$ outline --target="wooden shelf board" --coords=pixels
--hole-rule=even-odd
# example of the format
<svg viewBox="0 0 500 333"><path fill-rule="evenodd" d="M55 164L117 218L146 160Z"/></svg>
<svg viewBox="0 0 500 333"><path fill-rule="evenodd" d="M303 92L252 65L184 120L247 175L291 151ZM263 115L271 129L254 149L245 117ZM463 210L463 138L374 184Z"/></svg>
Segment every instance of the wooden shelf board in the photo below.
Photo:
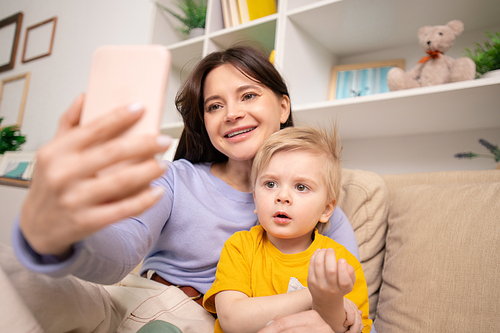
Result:
<svg viewBox="0 0 500 333"><path fill-rule="evenodd" d="M322 126L331 126L336 119L339 124L339 132L342 139L356 139L382 137L393 137L434 133L451 132L500 127L500 79L480 79L470 81L453 83L436 86L419 88L354 98L299 105L291 108L294 112L294 120L296 124L312 124Z"/></svg>
<svg viewBox="0 0 500 333"><path fill-rule="evenodd" d="M15 179L6 177L0 177L0 185L6 185L11 186L24 188L28 188L30 184L30 181L26 180Z"/></svg>
<svg viewBox="0 0 500 333"><path fill-rule="evenodd" d="M288 13L288 17L298 26L316 39L334 54L341 57L355 54L359 54L407 44L413 41L417 42L417 33L419 28L425 25L445 24L449 21L458 18L463 21L466 31L480 30L499 25L500 21L500 1L478 0L472 4L469 0L456 0L451 7L448 0L423 0L411 2L398 3L393 0L379 0L375 1L361 0L345 0L343 1L325 1L296 8Z"/></svg>
<svg viewBox="0 0 500 333"><path fill-rule="evenodd" d="M171 136L173 138L180 138L182 131L184 126L182 122L178 122L180 123L168 124L161 127L161 132L162 134Z"/></svg>

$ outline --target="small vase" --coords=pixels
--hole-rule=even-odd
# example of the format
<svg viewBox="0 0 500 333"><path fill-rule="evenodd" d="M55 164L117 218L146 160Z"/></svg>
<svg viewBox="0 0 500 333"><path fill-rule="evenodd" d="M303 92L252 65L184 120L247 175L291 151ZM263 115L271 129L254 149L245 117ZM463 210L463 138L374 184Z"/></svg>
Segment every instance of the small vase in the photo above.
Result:
<svg viewBox="0 0 500 333"><path fill-rule="evenodd" d="M493 70L488 72L484 74L483 74L482 78L500 78L500 69L496 69L498 70Z"/></svg>
<svg viewBox="0 0 500 333"><path fill-rule="evenodd" d="M205 32L205 29L203 28L194 28L190 30L189 34L189 38L200 37L198 36L203 36Z"/></svg>

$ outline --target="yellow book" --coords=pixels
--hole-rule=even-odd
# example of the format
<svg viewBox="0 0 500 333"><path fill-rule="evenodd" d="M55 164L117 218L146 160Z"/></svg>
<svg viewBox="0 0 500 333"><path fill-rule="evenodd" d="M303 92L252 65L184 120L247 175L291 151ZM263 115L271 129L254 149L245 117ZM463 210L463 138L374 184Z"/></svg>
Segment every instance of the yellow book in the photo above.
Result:
<svg viewBox="0 0 500 333"><path fill-rule="evenodd" d="M275 50L273 49L270 54L269 59L269 60L274 66L275 56Z"/></svg>
<svg viewBox="0 0 500 333"><path fill-rule="evenodd" d="M274 14L277 12L276 4L275 0L247 0L247 3L250 20L254 20L263 17Z"/></svg>

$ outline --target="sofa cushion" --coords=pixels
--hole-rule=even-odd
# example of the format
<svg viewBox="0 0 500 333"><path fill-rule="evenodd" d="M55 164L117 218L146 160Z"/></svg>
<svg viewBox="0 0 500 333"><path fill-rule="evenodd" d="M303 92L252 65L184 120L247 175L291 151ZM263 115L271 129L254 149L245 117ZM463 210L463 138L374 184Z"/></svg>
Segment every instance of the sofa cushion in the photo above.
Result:
<svg viewBox="0 0 500 333"><path fill-rule="evenodd" d="M382 269L384 254L385 237L387 226L387 213L388 191L385 183L379 175L375 173L366 171L343 169L342 174L341 190L338 205L345 213L352 225L358 242L361 262L367 282L369 297L371 318L374 318L378 299L378 294L382 279Z"/></svg>
<svg viewBox="0 0 500 333"><path fill-rule="evenodd" d="M458 184L414 185L391 189L391 198L382 286L374 325L378 332L448 332L493 331L497 330L497 320L500 309L498 293L500 285L500 182L491 181L474 184Z"/></svg>

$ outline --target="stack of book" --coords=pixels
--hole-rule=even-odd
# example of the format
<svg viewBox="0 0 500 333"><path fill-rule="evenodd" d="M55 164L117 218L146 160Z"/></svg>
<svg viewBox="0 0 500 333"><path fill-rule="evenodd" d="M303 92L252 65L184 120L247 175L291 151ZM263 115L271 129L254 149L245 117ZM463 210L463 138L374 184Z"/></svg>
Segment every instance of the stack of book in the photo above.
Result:
<svg viewBox="0 0 500 333"><path fill-rule="evenodd" d="M275 0L221 0L222 10L224 23L224 27L228 28L276 13L277 9Z"/></svg>

